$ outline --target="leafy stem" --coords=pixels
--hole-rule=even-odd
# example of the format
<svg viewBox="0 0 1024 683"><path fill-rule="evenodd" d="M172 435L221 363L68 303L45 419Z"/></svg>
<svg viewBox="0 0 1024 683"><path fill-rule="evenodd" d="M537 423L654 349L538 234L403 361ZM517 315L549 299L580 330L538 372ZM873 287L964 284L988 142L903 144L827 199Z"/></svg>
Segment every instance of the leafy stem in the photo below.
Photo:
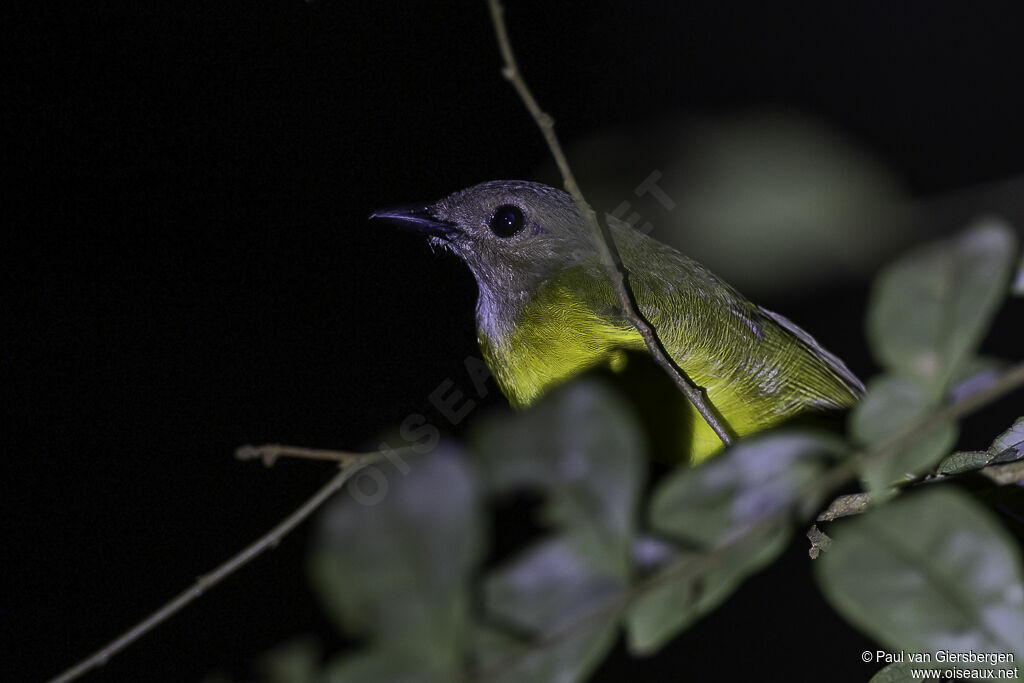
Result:
<svg viewBox="0 0 1024 683"><path fill-rule="evenodd" d="M637 583L621 596L528 644L470 680L476 683L498 680L535 652L555 646L597 624L614 621L637 600L652 590L667 584L692 580L713 567L724 557L743 550L790 521L793 511L792 507L781 507L732 535L728 540L714 545L700 552L670 563L655 574ZM801 518L809 517L824 499L838 488L857 478L862 468L870 463L892 455L934 429L965 416L1019 388L1024 386L1024 361L1009 368L986 387L923 416L893 436L848 457L813 481L797 498L806 504L799 512Z"/></svg>

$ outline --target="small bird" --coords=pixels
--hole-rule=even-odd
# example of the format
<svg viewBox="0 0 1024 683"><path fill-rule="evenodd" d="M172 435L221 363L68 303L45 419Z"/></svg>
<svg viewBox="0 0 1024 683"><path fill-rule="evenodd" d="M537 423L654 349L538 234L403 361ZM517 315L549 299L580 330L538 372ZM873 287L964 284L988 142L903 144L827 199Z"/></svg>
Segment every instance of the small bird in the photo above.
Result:
<svg viewBox="0 0 1024 683"><path fill-rule="evenodd" d="M565 192L542 184L523 181L489 181L458 191L435 203L375 212L370 219L386 219L427 235L430 244L451 251L467 263L479 287L475 324L482 353L499 387L514 407L527 407L550 389L583 371L603 366L619 371L626 363L627 352L647 349L638 331L627 321L587 225L573 199ZM608 216L611 233L626 269L640 312L653 327L671 358L705 393L732 433L741 436L765 429L798 415L839 411L851 406L863 391L863 385L838 357L824 349L813 337L785 317L755 305L694 260ZM692 406L684 403L682 455L696 464L721 449L721 441Z"/></svg>

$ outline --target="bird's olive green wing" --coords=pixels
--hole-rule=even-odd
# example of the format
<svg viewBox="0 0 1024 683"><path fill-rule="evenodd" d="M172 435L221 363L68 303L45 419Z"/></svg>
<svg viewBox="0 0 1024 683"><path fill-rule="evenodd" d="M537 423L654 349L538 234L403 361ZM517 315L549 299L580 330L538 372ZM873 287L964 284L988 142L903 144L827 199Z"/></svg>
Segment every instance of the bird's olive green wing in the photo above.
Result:
<svg viewBox="0 0 1024 683"><path fill-rule="evenodd" d="M781 315L756 306L708 270L671 248L631 230L616 237L637 299L645 316L653 323L667 351L698 385L706 388L709 398L739 435L762 429L805 411L839 409L851 406L864 388L838 357L824 349L812 336Z"/></svg>

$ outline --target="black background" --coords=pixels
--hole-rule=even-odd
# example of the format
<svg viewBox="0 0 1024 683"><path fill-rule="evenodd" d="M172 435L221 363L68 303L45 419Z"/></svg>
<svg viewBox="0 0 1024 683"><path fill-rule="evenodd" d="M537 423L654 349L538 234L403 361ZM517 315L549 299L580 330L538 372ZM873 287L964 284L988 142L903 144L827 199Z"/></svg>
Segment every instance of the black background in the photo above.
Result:
<svg viewBox="0 0 1024 683"><path fill-rule="evenodd" d="M498 58L484 2L442 4L289 1L180 3L5 3L3 96L5 181L2 368L3 402L3 679L36 680L54 674L130 625L283 517L330 475L330 468L288 461L269 469L232 460L237 444L274 441L324 447L358 447L414 411L443 423L426 398L445 377L469 387L461 359L475 352L473 279L456 260L433 255L415 239L365 222L370 211L393 203L432 199L484 179L529 177L547 159L542 140L498 70ZM663 112L732 112L771 104L814 115L866 147L899 174L916 196L935 195L1020 173L1023 65L1016 3L656 3L510 2L509 21L524 72L568 144L609 126L638 122ZM785 557L657 658L634 662L619 654L598 672L597 681L711 679L866 680L876 667L858 661L874 644L831 615L812 583L802 540ZM250 678L258 655L296 635L314 632L331 648L331 626L317 608L304 574L305 528L116 659L88 680L195 681L214 671ZM770 303L806 326L864 377L874 371L861 334L865 283ZM1004 309L987 350L1019 358L1020 302ZM965 430L978 446L1020 413L1011 402Z"/></svg>

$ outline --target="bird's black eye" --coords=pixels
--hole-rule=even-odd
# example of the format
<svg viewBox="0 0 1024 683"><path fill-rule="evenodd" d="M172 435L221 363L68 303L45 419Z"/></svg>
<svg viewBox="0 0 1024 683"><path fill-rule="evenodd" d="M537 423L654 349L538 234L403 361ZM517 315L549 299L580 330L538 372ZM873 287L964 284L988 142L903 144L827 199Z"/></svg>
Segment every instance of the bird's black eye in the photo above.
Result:
<svg viewBox="0 0 1024 683"><path fill-rule="evenodd" d="M497 235L504 238L511 237L522 229L525 224L525 220L522 210L516 206L512 205L501 205L495 211L489 223L489 227Z"/></svg>

